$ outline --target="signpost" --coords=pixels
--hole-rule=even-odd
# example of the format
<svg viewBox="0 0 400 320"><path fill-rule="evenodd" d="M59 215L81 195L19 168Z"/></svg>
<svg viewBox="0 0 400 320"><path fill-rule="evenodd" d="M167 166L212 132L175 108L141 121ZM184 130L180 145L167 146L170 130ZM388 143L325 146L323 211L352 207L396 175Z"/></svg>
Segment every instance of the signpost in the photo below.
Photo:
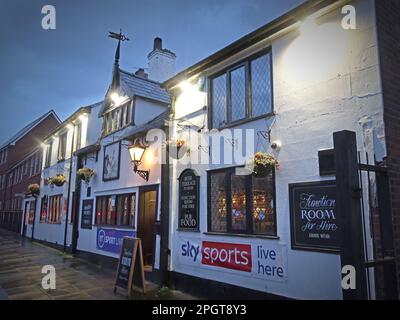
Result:
<svg viewBox="0 0 400 320"><path fill-rule="evenodd" d="M190 169L185 169L181 174L179 178L179 230L194 231L199 231L199 197L200 181L199 177L194 170Z"/></svg>
<svg viewBox="0 0 400 320"><path fill-rule="evenodd" d="M143 294L146 294L145 282L144 269L142 247L140 238L124 237L122 243L121 250L114 287L114 295L116 292L117 288L127 290L129 299L131 297L132 287L134 285L138 287L142 287Z"/></svg>
<svg viewBox="0 0 400 320"><path fill-rule="evenodd" d="M335 253L339 253L340 245L340 223L336 209L336 186L335 181L321 181L317 182L293 184L289 185L290 209L291 231L291 240L293 249Z"/></svg>

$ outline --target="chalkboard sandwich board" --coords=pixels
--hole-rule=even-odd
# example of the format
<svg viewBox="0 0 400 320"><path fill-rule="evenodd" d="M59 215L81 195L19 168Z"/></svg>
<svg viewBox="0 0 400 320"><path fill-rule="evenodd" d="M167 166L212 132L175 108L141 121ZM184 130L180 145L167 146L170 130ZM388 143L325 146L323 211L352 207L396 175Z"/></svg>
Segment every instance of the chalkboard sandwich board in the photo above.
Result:
<svg viewBox="0 0 400 320"><path fill-rule="evenodd" d="M132 289L133 284L139 287L142 287L143 294L146 294L145 282L144 269L142 247L140 238L128 237L124 237L122 243L121 250L114 287L114 295L116 292L117 288L127 290L129 299L131 297Z"/></svg>

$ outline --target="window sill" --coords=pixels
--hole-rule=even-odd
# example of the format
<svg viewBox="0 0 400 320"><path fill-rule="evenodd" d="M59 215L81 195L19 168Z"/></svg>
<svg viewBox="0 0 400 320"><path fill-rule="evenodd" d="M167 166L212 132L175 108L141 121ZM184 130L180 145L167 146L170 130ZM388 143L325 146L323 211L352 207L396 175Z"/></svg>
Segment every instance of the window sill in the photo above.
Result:
<svg viewBox="0 0 400 320"><path fill-rule="evenodd" d="M215 129L216 129L220 130L227 129L241 125L251 122L259 120L265 118L270 118L276 115L274 112L269 113L251 118L247 118L235 121L220 127L216 128ZM211 128L213 130L214 128Z"/></svg>
<svg viewBox="0 0 400 320"><path fill-rule="evenodd" d="M135 227L127 226L108 225L104 224L105 225L99 224L94 224L92 225L93 227L102 228L118 229L135 230L137 229Z"/></svg>
<svg viewBox="0 0 400 320"><path fill-rule="evenodd" d="M202 234L208 235L223 236L232 237L249 238L260 239L279 240L280 238L279 236L267 235L246 234L234 233L229 233L211 232L205 232Z"/></svg>
<svg viewBox="0 0 400 320"><path fill-rule="evenodd" d="M44 223L54 225L61 225L61 222L42 222Z"/></svg>

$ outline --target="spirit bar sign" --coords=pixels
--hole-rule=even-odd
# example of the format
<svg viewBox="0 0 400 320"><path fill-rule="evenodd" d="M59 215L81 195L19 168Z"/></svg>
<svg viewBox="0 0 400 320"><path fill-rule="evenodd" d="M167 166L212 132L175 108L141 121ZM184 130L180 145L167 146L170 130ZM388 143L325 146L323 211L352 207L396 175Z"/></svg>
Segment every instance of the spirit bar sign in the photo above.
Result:
<svg viewBox="0 0 400 320"><path fill-rule="evenodd" d="M293 184L289 185L290 208L291 230L291 243L293 249L338 253L340 246L340 222L336 210L336 188L335 181L321 181L319 182Z"/></svg>
<svg viewBox="0 0 400 320"><path fill-rule="evenodd" d="M200 181L199 177L194 170L190 169L185 169L181 174L179 178L179 230L194 231L199 231L199 191L200 187L199 185Z"/></svg>

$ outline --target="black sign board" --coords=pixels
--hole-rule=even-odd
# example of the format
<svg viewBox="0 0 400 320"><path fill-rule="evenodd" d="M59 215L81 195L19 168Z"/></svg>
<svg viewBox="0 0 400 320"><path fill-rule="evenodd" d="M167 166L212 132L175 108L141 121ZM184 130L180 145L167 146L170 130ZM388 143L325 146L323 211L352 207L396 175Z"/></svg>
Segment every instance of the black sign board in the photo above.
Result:
<svg viewBox="0 0 400 320"><path fill-rule="evenodd" d="M289 185L290 208L291 230L291 236L292 248L296 249L325 252L338 253L340 245L340 222L336 210L336 188L335 181L321 181L319 182L293 184Z"/></svg>
<svg viewBox="0 0 400 320"><path fill-rule="evenodd" d="M81 225L81 228L84 229L92 229L93 208L93 199L85 199L87 200L83 200L82 205Z"/></svg>
<svg viewBox="0 0 400 320"><path fill-rule="evenodd" d="M193 169L185 169L181 174L179 178L179 220L178 222L179 230L195 231L199 231L199 199L200 179Z"/></svg>
<svg viewBox="0 0 400 320"><path fill-rule="evenodd" d="M115 282L114 289L115 294L117 287L128 290L128 296L131 297L132 287L133 284L139 287L142 287L143 293L145 293L145 280L144 273L143 256L141 242L139 238L128 237L124 237L121 247L121 251L118 266Z"/></svg>

